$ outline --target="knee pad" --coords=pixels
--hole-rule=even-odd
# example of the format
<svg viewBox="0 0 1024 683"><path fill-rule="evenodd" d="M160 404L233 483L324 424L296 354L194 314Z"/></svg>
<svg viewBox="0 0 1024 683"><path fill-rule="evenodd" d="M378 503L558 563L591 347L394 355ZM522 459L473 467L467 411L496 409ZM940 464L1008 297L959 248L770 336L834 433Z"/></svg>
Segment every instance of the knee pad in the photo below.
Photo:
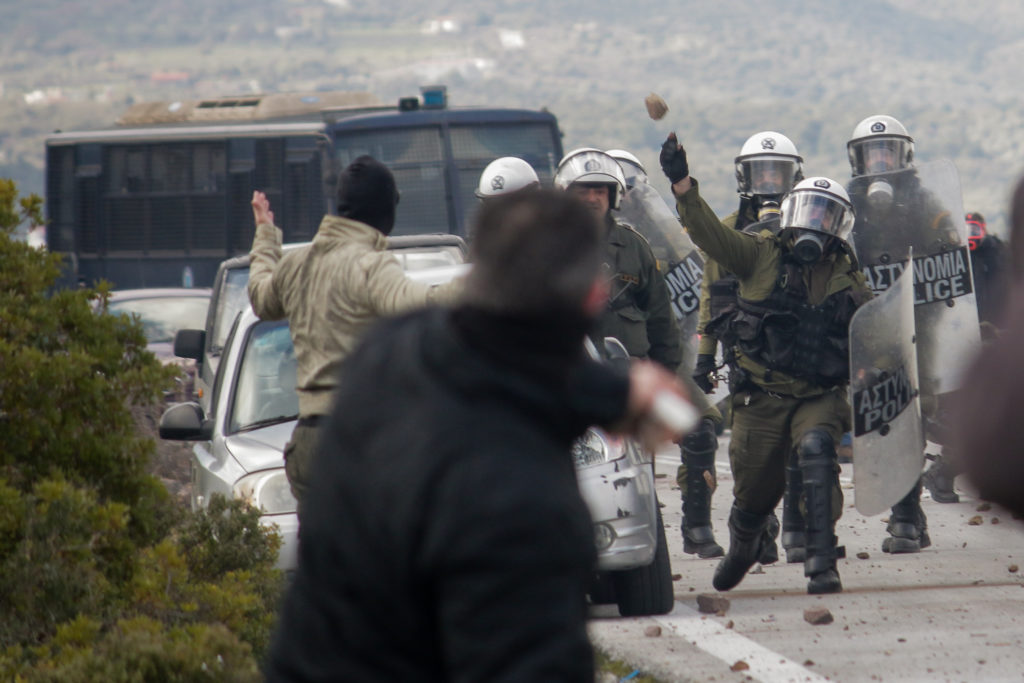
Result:
<svg viewBox="0 0 1024 683"><path fill-rule="evenodd" d="M707 418L702 419L699 427L684 437L681 444L684 452L684 459L688 456L694 456L703 461L697 466L707 466L706 460L710 457L712 462L718 444L714 420Z"/></svg>
<svg viewBox="0 0 1024 683"><path fill-rule="evenodd" d="M811 461L834 458L836 453L834 440L828 432L822 429L815 428L807 431L802 435L795 448L799 464Z"/></svg>

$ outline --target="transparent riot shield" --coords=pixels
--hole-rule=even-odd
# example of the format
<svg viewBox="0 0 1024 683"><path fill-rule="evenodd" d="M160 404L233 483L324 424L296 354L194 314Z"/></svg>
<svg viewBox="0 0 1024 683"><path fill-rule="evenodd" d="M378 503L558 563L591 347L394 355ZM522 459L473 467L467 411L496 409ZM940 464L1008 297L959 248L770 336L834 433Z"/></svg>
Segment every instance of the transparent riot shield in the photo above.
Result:
<svg viewBox="0 0 1024 683"><path fill-rule="evenodd" d="M947 159L899 171L852 178L848 190L857 216L851 239L868 284L876 293L884 292L907 266L909 249L914 248L913 279L919 377L921 382L922 404L926 417L937 412L938 397L954 390L959 386L966 363L980 344L980 332L959 179L955 166ZM928 437L938 441L938 436L930 433Z"/></svg>
<svg viewBox="0 0 1024 683"><path fill-rule="evenodd" d="M851 405L853 413L853 453L855 504L858 511L870 516L887 510L904 496L916 482L923 466L925 441L922 425L915 340L914 291L912 275L903 272L886 290L860 307L854 315L850 325Z"/></svg>
<svg viewBox="0 0 1024 683"><path fill-rule="evenodd" d="M646 183L638 183L623 196L618 212L620 219L634 228L647 239L665 275L674 312L680 327L684 348L683 367L692 368L695 360L696 332L704 260L675 215L654 187Z"/></svg>

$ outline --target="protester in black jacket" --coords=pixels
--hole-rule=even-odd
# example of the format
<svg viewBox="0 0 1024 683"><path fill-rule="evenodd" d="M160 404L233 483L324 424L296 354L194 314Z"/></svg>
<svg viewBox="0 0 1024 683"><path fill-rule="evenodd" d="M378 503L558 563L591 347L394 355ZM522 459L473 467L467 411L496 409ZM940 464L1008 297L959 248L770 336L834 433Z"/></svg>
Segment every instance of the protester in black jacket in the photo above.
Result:
<svg viewBox="0 0 1024 683"><path fill-rule="evenodd" d="M1001 326L1003 309L1007 293L1010 287L1009 251L1006 245L998 236L988 233L985 218L979 212L968 212L965 217L968 229L968 235L979 320L982 324L983 338L990 338L995 332L986 329L986 323L997 328Z"/></svg>
<svg viewBox="0 0 1024 683"><path fill-rule="evenodd" d="M646 361L633 366L629 380L585 358L582 337L604 305L599 226L586 207L566 195L539 191L494 200L482 208L474 243L474 263L462 302L452 310L431 309L381 323L345 362L334 408L314 463L313 483L300 532L300 565L281 614L268 665L268 680L437 681L593 681L593 657L585 630L587 588L595 561L591 519L578 491L569 445L592 423L634 425L659 390L679 391L674 376Z"/></svg>

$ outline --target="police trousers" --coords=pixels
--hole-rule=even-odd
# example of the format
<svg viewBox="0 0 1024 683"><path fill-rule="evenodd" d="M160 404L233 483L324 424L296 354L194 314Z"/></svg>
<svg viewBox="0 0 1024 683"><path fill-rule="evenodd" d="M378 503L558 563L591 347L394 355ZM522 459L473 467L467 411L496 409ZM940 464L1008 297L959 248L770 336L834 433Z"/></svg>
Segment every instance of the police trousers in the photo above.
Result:
<svg viewBox="0 0 1024 683"><path fill-rule="evenodd" d="M734 481L735 505L750 513L767 514L775 509L785 492L787 459L804 434L812 429L819 429L829 434L837 447L843 434L850 429L851 412L845 387L816 396L803 398L766 393L758 388L739 389L731 398L732 430L729 454ZM837 520L841 514L843 499L838 482L839 463L834 448L832 452L836 474L832 498L832 519Z"/></svg>

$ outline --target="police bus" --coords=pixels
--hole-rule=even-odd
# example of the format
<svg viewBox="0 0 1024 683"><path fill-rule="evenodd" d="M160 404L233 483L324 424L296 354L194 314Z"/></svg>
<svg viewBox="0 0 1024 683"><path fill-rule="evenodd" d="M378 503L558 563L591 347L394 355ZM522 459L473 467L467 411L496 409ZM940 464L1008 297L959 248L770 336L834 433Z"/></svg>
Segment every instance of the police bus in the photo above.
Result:
<svg viewBox="0 0 1024 683"><path fill-rule="evenodd" d="M464 237L477 203L474 193L481 171L494 158L510 155L522 157L534 167L542 181L550 181L563 152L556 116L546 111L482 107L449 107L445 86L431 86L390 106L362 92L322 92L260 95L193 101L141 103L129 108L113 129L57 133L46 139L47 248L67 256L69 280L91 285L103 277L119 288L211 285L220 261L248 251L255 233L250 203L254 189L266 192L285 242L307 241L313 236L324 213L334 211L334 188L338 172L359 156L367 153L391 167L401 195L394 235L446 233Z"/></svg>

